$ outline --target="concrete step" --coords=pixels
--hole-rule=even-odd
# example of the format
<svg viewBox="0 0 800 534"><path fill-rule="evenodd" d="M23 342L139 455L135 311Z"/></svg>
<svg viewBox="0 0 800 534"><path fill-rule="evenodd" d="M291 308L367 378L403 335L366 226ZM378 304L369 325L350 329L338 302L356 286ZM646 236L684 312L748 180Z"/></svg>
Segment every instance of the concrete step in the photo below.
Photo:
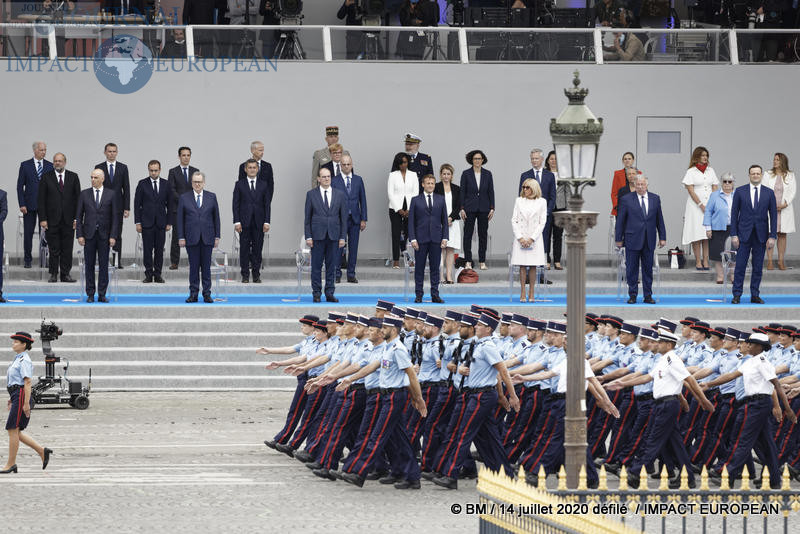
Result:
<svg viewBox="0 0 800 534"><path fill-rule="evenodd" d="M268 362L290 357L282 355L260 355L255 352L258 346L238 346L233 350L229 348L192 346L182 347L151 347L145 346L129 347L117 346L95 347L66 347L61 345L60 340L53 343L53 349L56 355L72 366L79 363L106 362L110 364L133 363L144 365L196 363L200 367L218 362L230 362L237 365L259 365L263 368ZM31 357L34 362L43 361L41 347L30 350ZM299 333L288 341L296 342L302 337ZM280 346L270 338L269 346ZM61 369L66 363L55 365Z"/></svg>
<svg viewBox="0 0 800 534"><path fill-rule="evenodd" d="M105 375L99 375L92 369L92 391L152 391L156 390L177 391L185 390L192 391L227 390L246 391L251 390L255 391L272 390L293 391L296 386L296 377L268 376L260 376L238 375L221 376L188 374L171 376L131 375L120 375L113 372ZM81 382L85 387L88 383L88 372L84 374L69 375L69 380ZM0 385L4 386L5 380L4 376L0 381Z"/></svg>

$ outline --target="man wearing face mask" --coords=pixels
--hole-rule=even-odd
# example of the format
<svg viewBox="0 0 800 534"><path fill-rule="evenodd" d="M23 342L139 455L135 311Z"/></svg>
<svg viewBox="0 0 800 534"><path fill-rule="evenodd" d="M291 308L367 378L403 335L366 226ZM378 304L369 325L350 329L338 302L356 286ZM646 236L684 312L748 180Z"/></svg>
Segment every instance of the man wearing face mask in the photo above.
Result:
<svg viewBox="0 0 800 534"><path fill-rule="evenodd" d="M604 46L604 60L611 61L644 61L646 57L642 41L632 32L614 32L614 40L612 46ZM618 19L614 22L613 26L620 28L629 28L633 16L631 11L622 9L619 13Z"/></svg>

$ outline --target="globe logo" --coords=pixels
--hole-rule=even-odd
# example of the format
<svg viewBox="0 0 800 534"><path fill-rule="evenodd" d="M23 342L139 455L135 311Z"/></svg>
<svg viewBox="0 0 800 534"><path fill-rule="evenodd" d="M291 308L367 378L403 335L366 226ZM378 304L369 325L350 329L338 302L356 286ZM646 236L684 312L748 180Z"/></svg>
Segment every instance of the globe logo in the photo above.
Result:
<svg viewBox="0 0 800 534"><path fill-rule="evenodd" d="M93 59L95 75L99 82L109 91L119 94L130 94L137 91L146 85L153 73L153 58L150 50L141 40L134 36L122 34L114 36L104 41L98 49Z"/></svg>

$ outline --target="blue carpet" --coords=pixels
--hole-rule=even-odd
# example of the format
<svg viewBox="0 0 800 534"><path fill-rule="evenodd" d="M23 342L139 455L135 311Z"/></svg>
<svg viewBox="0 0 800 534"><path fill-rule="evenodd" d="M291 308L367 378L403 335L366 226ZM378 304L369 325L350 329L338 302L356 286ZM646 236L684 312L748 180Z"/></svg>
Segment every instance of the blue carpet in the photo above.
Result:
<svg viewBox="0 0 800 534"><path fill-rule="evenodd" d="M662 296L656 305L647 305L640 302L635 305L628 305L625 300L617 300L615 295L599 294L586 296L586 306L590 308L605 307L658 308L765 308L800 308L800 294L763 295L766 305L751 304L747 295L743 296L741 305L731 305L729 296L723 304L719 294L711 295L676 294ZM9 302L0 308L19 306L210 306L202 302L190 304L185 303L186 294L122 294L107 304L89 304L77 298L76 294L39 293L5 295ZM337 294L338 305L325 302L314 304L310 295L304 295L298 303L296 296L270 294L230 294L226 300L214 303L219 306L318 306L323 307L338 306L373 307L378 298L389 300L402 306L413 305L413 297L406 301L401 294ZM475 303L493 307L521 306L530 307L546 306L553 307L566 307L566 294L552 294L535 303L520 304L516 299L510 302L506 295L474 293L448 295L446 304L432 304L427 296L422 304L429 306L463 308Z"/></svg>

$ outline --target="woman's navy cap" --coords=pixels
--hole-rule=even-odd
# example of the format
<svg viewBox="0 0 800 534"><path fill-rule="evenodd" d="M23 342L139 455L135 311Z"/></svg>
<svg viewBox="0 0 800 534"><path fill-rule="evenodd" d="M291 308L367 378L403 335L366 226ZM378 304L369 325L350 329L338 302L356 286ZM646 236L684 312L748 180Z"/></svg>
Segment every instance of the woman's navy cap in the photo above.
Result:
<svg viewBox="0 0 800 534"><path fill-rule="evenodd" d="M13 339L24 342L33 343L34 341L33 337L27 332L19 331L9 337Z"/></svg>
<svg viewBox="0 0 800 534"><path fill-rule="evenodd" d="M309 314L308 315L304 315L299 321L301 323L309 325L312 325L319 320L318 316Z"/></svg>

